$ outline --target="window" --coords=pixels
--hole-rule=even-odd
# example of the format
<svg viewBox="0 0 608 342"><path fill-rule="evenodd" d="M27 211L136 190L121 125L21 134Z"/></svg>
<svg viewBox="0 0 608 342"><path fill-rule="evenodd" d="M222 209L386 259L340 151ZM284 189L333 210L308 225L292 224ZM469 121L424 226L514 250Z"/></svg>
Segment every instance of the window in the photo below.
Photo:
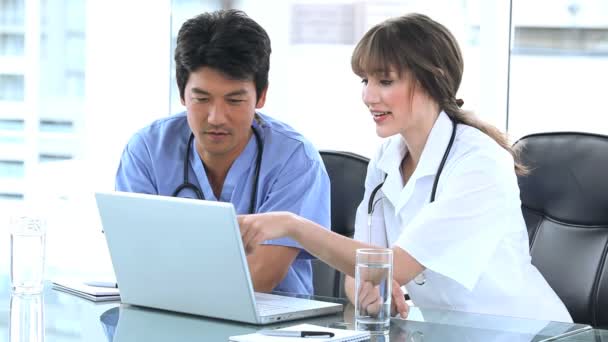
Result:
<svg viewBox="0 0 608 342"><path fill-rule="evenodd" d="M23 75L7 74L2 74L0 77L0 101L11 101L18 102L24 100L24 79Z"/></svg>
<svg viewBox="0 0 608 342"><path fill-rule="evenodd" d="M410 12L420 12L428 15L447 26L454 34L459 42L465 58L465 72L459 94L465 101L465 107L481 112L483 117L504 129L506 110L506 71L506 62L508 54L508 3L500 5L476 1L425 0L401 1L325 1L295 0L276 2L242 1L227 1L233 7L243 10L267 30L272 42L272 51L269 81L269 90L265 107L261 111L289 124L302 133L320 149L332 149L350 151L371 157L379 143L372 120L360 97L360 81L350 68L350 58L355 44L368 28L387 18ZM171 35L175 37L183 20L209 9L204 6L194 9L185 6L194 2L173 0L172 9L174 16ZM482 57L494 61L494 56L487 52L496 46L491 44L503 44L505 62L480 63ZM177 90L172 79L171 101L173 112L184 110L179 101ZM506 33L504 40L490 34L486 40L480 31L495 32L500 26ZM484 96L493 91L502 92L504 102L494 101L494 96ZM493 82L487 87L480 87L483 74L488 75ZM496 77L492 77L497 73L504 73L504 84ZM484 111L484 99L494 107ZM501 22L496 17L505 18ZM499 106L503 112L495 110ZM175 19L178 12L180 20ZM335 127L341 127L339 133Z"/></svg>
<svg viewBox="0 0 608 342"><path fill-rule="evenodd" d="M19 193L8 193L0 192L0 201L19 201L23 200L23 194Z"/></svg>
<svg viewBox="0 0 608 342"><path fill-rule="evenodd" d="M56 2L47 0L33 1L26 7L25 0L1 0L0 6L0 194L10 194L0 196L0 201L7 196L11 199L24 197L33 179L29 179L41 161L71 158L82 144L76 142L84 116L85 44L85 0L71 0Z"/></svg>
<svg viewBox="0 0 608 342"><path fill-rule="evenodd" d="M12 145L19 145L24 143L24 121L17 119L5 119L0 121L0 144L7 148Z"/></svg>
<svg viewBox="0 0 608 342"><path fill-rule="evenodd" d="M24 52L24 38L22 34L8 32L0 34L0 55L7 56L23 56Z"/></svg>
<svg viewBox="0 0 608 342"><path fill-rule="evenodd" d="M69 160L73 158L72 157L68 155L62 155L44 154L40 154L39 157L39 162L41 163L59 161Z"/></svg>
<svg viewBox="0 0 608 342"><path fill-rule="evenodd" d="M608 120L605 114L605 83L608 76L608 2L600 0L578 1L535 1L513 0L512 19L514 33L511 53L509 99L509 116L508 125L511 136L517 138L530 133L553 131L583 131L608 134Z"/></svg>
<svg viewBox="0 0 608 342"><path fill-rule="evenodd" d="M24 165L23 161L0 160L0 177L7 178L22 178L24 175Z"/></svg>
<svg viewBox="0 0 608 342"><path fill-rule="evenodd" d="M73 122L69 121L44 120L40 120L40 132L68 133L73 132Z"/></svg>
<svg viewBox="0 0 608 342"><path fill-rule="evenodd" d="M0 131L5 131L18 132L23 131L24 127L24 121L22 120L14 119L12 120L8 119L10 120L0 120Z"/></svg>

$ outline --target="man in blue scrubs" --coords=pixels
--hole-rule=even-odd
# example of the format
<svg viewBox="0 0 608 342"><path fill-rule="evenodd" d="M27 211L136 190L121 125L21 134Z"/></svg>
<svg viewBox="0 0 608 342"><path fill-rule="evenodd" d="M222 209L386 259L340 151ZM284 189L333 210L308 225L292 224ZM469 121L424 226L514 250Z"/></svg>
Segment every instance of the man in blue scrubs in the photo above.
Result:
<svg viewBox="0 0 608 342"><path fill-rule="evenodd" d="M186 112L158 120L136 133L125 147L116 176L116 189L122 191L205 199L233 203L238 214L278 211L289 211L314 221L326 227L330 227L330 186L328 177L318 151L307 140L288 125L256 111L264 106L268 85L269 58L271 50L269 37L263 28L241 11L226 10L202 14L185 22L179 31L175 53L176 76L182 104L186 107ZM293 239L270 240L247 259L255 290L261 292L276 290L309 294L313 292L310 256ZM193 184L179 188L184 182Z"/></svg>

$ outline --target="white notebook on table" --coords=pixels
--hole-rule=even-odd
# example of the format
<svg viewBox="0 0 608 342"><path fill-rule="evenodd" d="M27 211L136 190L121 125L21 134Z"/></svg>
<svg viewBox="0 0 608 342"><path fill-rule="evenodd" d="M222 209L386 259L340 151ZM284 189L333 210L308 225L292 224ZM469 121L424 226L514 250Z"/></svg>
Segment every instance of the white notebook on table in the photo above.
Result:
<svg viewBox="0 0 608 342"><path fill-rule="evenodd" d="M72 294L95 302L112 301L119 301L120 297L119 288L114 288L100 287L87 285L84 281L76 279L55 279L53 282L53 288L57 290Z"/></svg>
<svg viewBox="0 0 608 342"><path fill-rule="evenodd" d="M329 328L310 324L301 324L284 328L277 330L284 331L317 331L330 332L334 333L334 337L320 338L311 338L305 340L324 341L337 341L341 342L360 341L366 341L370 339L370 333L366 331L359 331ZM290 337L272 336L256 333L234 336L229 337L229 341L238 342L292 342L298 338Z"/></svg>

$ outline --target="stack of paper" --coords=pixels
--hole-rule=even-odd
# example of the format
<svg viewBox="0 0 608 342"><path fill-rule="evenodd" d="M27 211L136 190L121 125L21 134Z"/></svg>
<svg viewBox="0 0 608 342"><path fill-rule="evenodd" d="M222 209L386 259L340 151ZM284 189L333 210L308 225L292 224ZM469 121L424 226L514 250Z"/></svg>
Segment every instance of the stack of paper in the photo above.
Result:
<svg viewBox="0 0 608 342"><path fill-rule="evenodd" d="M334 334L334 337L318 338L314 338L314 341L337 341L341 342L360 341L365 341L370 339L370 333L366 331L355 331L351 330L335 329L309 324L301 324L295 326L279 329L277 331L313 332L330 332ZM294 342L294 337L270 336L260 332L250 334L234 336L229 337L229 341L240 342L254 342L258 341L263 342Z"/></svg>
<svg viewBox="0 0 608 342"><path fill-rule="evenodd" d="M69 293L95 302L108 301L116 301L120 300L119 292L119 288L91 286L86 284L81 280L65 279L53 280L53 288L57 290Z"/></svg>

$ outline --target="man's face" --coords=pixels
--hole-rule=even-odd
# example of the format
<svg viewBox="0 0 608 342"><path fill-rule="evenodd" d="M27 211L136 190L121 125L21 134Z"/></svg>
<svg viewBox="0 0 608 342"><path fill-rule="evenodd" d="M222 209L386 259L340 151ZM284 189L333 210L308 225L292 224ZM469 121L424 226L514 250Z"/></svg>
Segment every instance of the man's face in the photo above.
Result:
<svg viewBox="0 0 608 342"><path fill-rule="evenodd" d="M208 67L201 67L190 74L185 87L182 104L186 106L188 123L197 141L196 148L199 154L203 159L212 158L219 158L236 159L246 145L252 133L251 126L256 108L261 108L265 101L266 89L262 92L260 99L256 101L256 92L253 80L234 80L226 77L223 73Z"/></svg>

